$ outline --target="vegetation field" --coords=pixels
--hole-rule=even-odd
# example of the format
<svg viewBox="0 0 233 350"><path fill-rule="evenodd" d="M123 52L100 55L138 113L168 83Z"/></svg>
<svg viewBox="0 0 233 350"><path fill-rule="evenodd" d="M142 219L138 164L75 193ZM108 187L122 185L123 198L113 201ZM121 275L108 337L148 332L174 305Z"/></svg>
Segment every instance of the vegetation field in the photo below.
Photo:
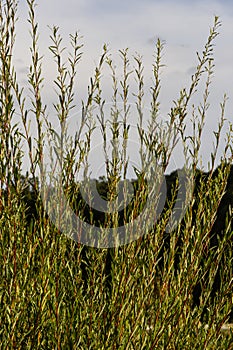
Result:
<svg viewBox="0 0 233 350"><path fill-rule="evenodd" d="M128 49L119 50L121 74L119 78L111 53L106 45L90 80L87 99L78 103L82 106L75 134L69 134L69 123L77 108L76 83L83 48L82 39L78 32L70 35L69 48L65 47L58 27L51 28L51 44L49 48L56 68L55 86L57 98L53 103L53 114L43 102L44 86L43 63L38 44L39 33L34 0L27 0L29 25L31 37L31 61L27 77L27 88L20 86L14 62L14 45L17 38L17 0L0 1L0 260L1 264L0 295L0 349L46 349L147 350L233 349L233 331L229 324L233 322L233 219L233 127L231 121L225 121L226 95L219 104L219 120L213 133L213 145L207 172L201 168L200 149L204 142L203 131L209 108L209 97L214 70L214 42L221 24L216 16L202 53L197 54L197 68L190 80L190 86L181 90L166 117L160 116L160 76L164 45L159 39L155 42L154 62L152 66L152 86L146 91L143 60L139 53L130 58ZM99 132L104 162L105 175L96 179L90 176L90 156L94 148L95 132ZM139 166L134 168L134 178L128 178L130 162L129 142L132 129L132 109L137 136ZM183 168L168 174L167 169L177 145L181 145L184 161ZM103 72L108 72L112 83L112 92L110 108L103 96ZM202 89L202 99L198 105L194 104L193 96ZM150 93L149 115L145 108L145 96ZM227 130L222 148L222 133ZM51 117L56 114L56 128Z"/></svg>

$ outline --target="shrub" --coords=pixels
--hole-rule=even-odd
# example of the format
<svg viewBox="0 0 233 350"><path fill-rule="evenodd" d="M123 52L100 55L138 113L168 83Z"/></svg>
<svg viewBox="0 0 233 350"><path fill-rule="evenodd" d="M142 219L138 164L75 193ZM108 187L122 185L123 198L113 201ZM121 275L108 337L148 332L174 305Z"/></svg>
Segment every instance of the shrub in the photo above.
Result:
<svg viewBox="0 0 233 350"><path fill-rule="evenodd" d="M157 40L153 73L150 112L145 132L143 102L145 92L142 59L137 54L134 59L137 88L134 103L138 118L137 127L141 168L135 168L135 179L127 179L128 160L127 148L131 128L129 94L130 63L127 49L120 51L123 67L123 78L119 81L106 45L90 82L87 101L83 101L79 127L74 137L68 136L68 118L74 107L76 68L82 56L82 46L78 32L70 36L72 52L64 64L64 49L58 27L51 28L51 50L56 63L57 75L55 82L58 100L54 105L60 129L54 129L41 96L43 88L42 63L38 46L38 24L35 17L35 0L27 0L32 41L28 82L31 92L29 100L19 85L12 58L14 45L17 4L14 0L1 1L0 21L1 41L0 70L0 150L0 197L1 271L1 348L76 349L189 349L193 347L203 349L230 348L232 332L222 334L221 327L229 318L232 307L232 128L230 124L221 162L216 169L216 158L223 126L226 96L221 104L221 114L208 174L198 170L198 165L203 126L207 114L209 90L213 72L213 43L221 23L216 16L202 55L198 55L198 64L189 89L182 89L164 124L159 118L160 69L163 43ZM107 177L97 180L97 191L108 209L103 212L93 207L95 200L88 176L89 158L96 125L101 129ZM106 229L116 229L138 221L128 242L125 234L120 242L98 238L94 242L91 236L97 227L106 235ZM105 102L102 96L101 73L108 66L114 84L109 119L105 115ZM182 140L185 163L184 168L163 178L176 144ZM191 101L202 77L206 77L202 103L191 111L194 134L190 135L185 130ZM69 211L61 207L68 204L84 222L91 224L89 247L82 244L79 227L75 227ZM119 186L123 192L122 202L128 204L120 211L115 208ZM137 220L150 201L153 193L155 197L145 219ZM51 164L49 170L44 160L46 144L50 147ZM30 132L30 121L36 125L37 135L34 140ZM23 173L23 162L26 158L30 162L28 173ZM14 123L15 113L20 113L20 122ZM75 180L82 171L83 181ZM27 151L22 151L23 140L27 146ZM109 155L107 141L109 137L111 146ZM155 217L156 211L162 215Z"/></svg>

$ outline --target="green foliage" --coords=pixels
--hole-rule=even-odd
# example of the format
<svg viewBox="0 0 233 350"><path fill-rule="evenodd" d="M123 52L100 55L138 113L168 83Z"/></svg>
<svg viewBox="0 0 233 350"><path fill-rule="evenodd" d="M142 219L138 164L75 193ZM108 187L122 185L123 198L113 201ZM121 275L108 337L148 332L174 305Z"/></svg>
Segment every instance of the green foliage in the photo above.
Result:
<svg viewBox="0 0 233 350"><path fill-rule="evenodd" d="M159 39L156 44L151 93L151 106L147 133L143 128L144 118L143 107L145 91L142 59L137 54L134 58L135 67L132 71L127 49L119 51L123 66L122 80L118 81L115 66L106 46L90 81L87 102L82 101L82 113L79 127L74 138L67 137L68 118L75 107L74 89L77 67L82 56L79 33L70 36L71 50L67 60L58 27L51 28L51 50L57 69L55 83L58 100L53 104L61 130L54 130L42 99L43 81L43 60L39 53L38 42L38 25L35 15L35 0L27 0L32 43L28 82L31 93L29 99L19 85L12 58L15 39L15 26L17 15L17 2L13 0L0 1L0 235L1 239L0 254L1 267L0 302L0 349L192 349L230 349L232 345L232 330L223 332L223 324L227 322L232 311L232 247L233 241L232 218L233 197L232 162L232 146L233 130L230 124L221 163L216 169L216 157L224 123L225 97L220 107L221 112L218 130L214 133L215 141L209 172L204 174L198 168L203 126L207 114L209 90L214 67L213 58L213 45L221 23L216 16L202 54L198 56L198 64L189 89L183 89L172 107L164 127L159 120L159 101L161 60L164 45ZM132 180L134 195L127 208L120 213L101 214L85 204L80 195L80 183L74 180L83 168L84 177L88 172L91 143L94 131L98 126L101 130L107 177L98 180L97 186L100 195L111 202L116 196L118 186L126 177L128 166L127 146L130 129L130 114L129 91L131 74L135 74L138 92L134 95L138 120L137 124L141 163L154 158L165 172L177 142L182 140L185 159L184 169L191 167L190 185L194 181L195 187L183 219L169 234L166 229L173 208L176 202L179 185L176 172L167 177L167 200L158 222L151 229L145 221L141 238L126 245L110 248L95 248L83 246L62 233L52 222L43 205L41 190L46 171L43 161L47 134L51 144L57 146L57 158L61 168L63 190L71 205L85 221L104 227L115 227L135 219L143 209L149 195L145 175L140 169L135 169L136 179ZM187 135L186 129L189 113L189 105L202 77L206 77L202 103L192 112L193 134ZM102 72L108 66L112 80L112 101L110 117L106 119L105 101L102 95ZM30 163L30 171L23 175L22 164L26 156ZM34 140L30 132L30 122L36 125L37 135ZM108 130L111 136L111 155L109 156L107 144ZM16 112L20 114L21 121L16 125L12 122ZM22 151L22 141L26 142L28 153ZM96 118L93 111L98 110Z"/></svg>

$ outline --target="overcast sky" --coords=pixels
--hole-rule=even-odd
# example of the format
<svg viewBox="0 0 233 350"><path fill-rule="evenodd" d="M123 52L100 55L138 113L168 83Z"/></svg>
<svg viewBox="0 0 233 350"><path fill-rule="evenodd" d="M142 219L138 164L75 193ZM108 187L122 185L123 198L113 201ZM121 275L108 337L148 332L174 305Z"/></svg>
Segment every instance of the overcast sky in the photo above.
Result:
<svg viewBox="0 0 233 350"><path fill-rule="evenodd" d="M83 37L84 47L84 54L79 69L79 97L84 99L87 89L87 85L102 51L103 44L108 43L114 59L118 60L117 55L117 50L129 47L131 56L136 52L142 53L145 66L145 77L149 88L152 69L155 42L158 37L166 42L163 59L166 66L162 70L161 113L168 113L173 100L177 98L180 89L190 84L191 75L194 71L197 62L196 51L201 52L207 39L210 27L213 23L214 15L219 15L222 22L220 34L216 40L215 55L215 73L210 96L211 107L206 124L202 152L204 163L209 160L208 155L212 148L212 141L211 130L216 129L220 111L219 105L225 92L229 97L226 113L226 119L233 121L233 30L233 1L229 0L214 1L154 0L120 0L116 1L106 0L68 0L64 1L46 0L40 0L37 9L37 17L39 24L41 53L44 57L45 64L43 70L45 78L45 102L49 104L54 97L53 86L48 82L54 80L55 66L48 48L51 43L49 39L50 31L48 26L58 25L64 38L64 46L68 45L68 34L78 30ZM15 53L15 57L20 79L22 84L26 78L27 68L29 62L29 41L26 0L19 0L19 20L17 28L17 41ZM173 160L175 166L180 166L178 153Z"/></svg>

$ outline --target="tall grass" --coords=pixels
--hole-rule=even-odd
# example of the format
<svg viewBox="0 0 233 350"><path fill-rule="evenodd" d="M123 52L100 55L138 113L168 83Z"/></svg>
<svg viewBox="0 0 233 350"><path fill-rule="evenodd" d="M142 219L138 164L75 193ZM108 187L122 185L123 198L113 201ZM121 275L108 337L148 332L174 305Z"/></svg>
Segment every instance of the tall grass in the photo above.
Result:
<svg viewBox="0 0 233 350"><path fill-rule="evenodd" d="M158 39L155 48L149 118L144 107L145 88L143 75L144 69L141 55L134 55L132 64L127 50L120 50L123 73L119 81L111 55L105 46L88 88L88 99L82 102L79 125L74 137L68 136L68 119L75 110L75 86L77 67L82 57L82 40L77 32L70 36L71 53L67 54L57 26L51 28L51 50L57 70L57 76L54 82L58 98L53 105L60 128L55 129L43 101L43 59L40 55L38 44L39 33L35 13L35 0L27 0L31 40L31 63L28 76L29 97L19 83L13 61L17 12L17 2L13 0L1 1L0 14L0 189L1 281L1 349L222 349L230 349L232 345L232 332L223 334L220 327L227 322L232 306L232 208L228 209L224 232L220 235L214 250L210 234L216 218L216 214L225 190L232 160L232 126L230 124L220 165L215 172L216 162L224 122L226 95L220 105L220 117L213 150L208 175L200 180L198 191L194 187L198 171L202 133L209 106L210 86L214 69L213 45L221 24L216 16L202 54L197 55L197 68L191 79L190 87L181 91L164 124L160 118L160 73L162 66L163 43ZM138 221L137 227L128 225L133 230L130 241L112 241L108 248L108 240L84 246L80 237L80 226L74 227L63 207L65 198L83 221L88 221L91 227L108 236L109 229L128 224L134 222L149 202L151 191L156 194L148 215ZM182 216L177 218L174 211L179 197L180 175L162 214L154 226L154 211L160 202L162 179L178 141L182 142L185 162L184 169L186 176L184 201L180 206ZM105 159L105 180L102 185L102 197L108 207L97 224L95 202L89 180L89 161L94 133L97 128L101 131L103 152ZM128 145L131 129L130 114L133 107L137 112L137 129L141 167L135 168L135 188L126 180L129 163ZM108 116L102 90L102 70L109 68L112 81L112 100ZM202 103L189 107L193 96L199 88L201 79L205 79ZM123 204L128 203L121 213L117 209L117 191L122 184ZM219 272L222 279L217 293L213 299L211 293L215 277ZM132 105L130 94L130 76L135 76L137 88ZM201 286L200 304L193 304L193 294L197 285ZM146 172L151 161L157 168L157 173L152 171L152 180ZM191 117L194 133L187 134L186 125ZM24 173L22 165L25 157L29 163L28 172ZM49 148L51 164L45 162L47 144ZM29 124L35 125L37 134L33 139ZM81 199L80 190L86 196L89 206ZM34 205L34 214L27 210L30 203ZM164 237L170 238L164 248ZM14 122L15 115L20 115L18 122ZM83 181L76 181L80 173ZM130 201L128 195L132 192L134 196Z"/></svg>

